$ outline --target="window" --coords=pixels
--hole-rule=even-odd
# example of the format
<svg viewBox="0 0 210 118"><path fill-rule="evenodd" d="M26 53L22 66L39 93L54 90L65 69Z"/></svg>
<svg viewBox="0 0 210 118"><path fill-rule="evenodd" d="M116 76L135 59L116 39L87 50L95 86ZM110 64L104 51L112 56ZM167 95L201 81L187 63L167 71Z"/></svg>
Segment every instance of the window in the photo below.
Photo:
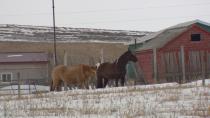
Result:
<svg viewBox="0 0 210 118"><path fill-rule="evenodd" d="M201 41L201 35L199 34L191 34L191 41Z"/></svg>
<svg viewBox="0 0 210 118"><path fill-rule="evenodd" d="M10 73L2 73L1 76L1 81L4 82L11 82L12 80L12 74Z"/></svg>

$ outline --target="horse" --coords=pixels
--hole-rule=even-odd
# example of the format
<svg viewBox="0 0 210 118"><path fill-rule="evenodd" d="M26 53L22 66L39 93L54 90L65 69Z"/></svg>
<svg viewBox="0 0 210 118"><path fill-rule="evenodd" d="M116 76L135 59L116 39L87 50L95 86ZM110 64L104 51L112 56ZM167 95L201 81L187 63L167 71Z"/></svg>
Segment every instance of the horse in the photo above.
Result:
<svg viewBox="0 0 210 118"><path fill-rule="evenodd" d="M53 90L61 91L61 85L63 81L68 86L72 85L77 86L81 88L87 88L90 80L90 78L94 77L96 74L96 69L98 69L94 66L92 66L81 64L73 66L69 66L59 65L57 66L53 69L51 74L52 78L51 84L50 87L50 91L55 91Z"/></svg>
<svg viewBox="0 0 210 118"><path fill-rule="evenodd" d="M129 61L136 62L137 62L137 59L135 55L129 50L128 50L112 63L108 62L107 62L100 64L96 72L97 78L97 83L96 88L102 88L106 87L107 84L109 80L115 80L115 86L118 87L118 82L120 78L120 82L123 87L125 83L126 66L126 65Z"/></svg>

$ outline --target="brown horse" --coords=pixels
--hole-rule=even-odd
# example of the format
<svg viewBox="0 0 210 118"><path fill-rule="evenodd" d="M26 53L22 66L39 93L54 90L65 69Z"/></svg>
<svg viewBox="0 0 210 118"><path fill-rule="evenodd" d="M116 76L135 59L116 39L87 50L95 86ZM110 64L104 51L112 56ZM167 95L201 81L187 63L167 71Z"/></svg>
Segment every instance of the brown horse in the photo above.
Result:
<svg viewBox="0 0 210 118"><path fill-rule="evenodd" d="M107 84L109 80L115 80L115 84L117 88L118 84L118 80L120 80L122 86L124 86L125 80L126 68L126 64L130 61L136 62L137 60L136 56L129 50L127 51L123 54L116 60L112 63L107 62L103 63L100 65L99 66L97 70L97 84L96 88L104 88Z"/></svg>
<svg viewBox="0 0 210 118"><path fill-rule="evenodd" d="M66 83L68 85L72 85L77 86L81 88L83 88L87 87L91 77L95 76L97 67L85 65L84 64L80 64L78 65L72 66L70 67L62 65L59 65L55 67L52 71L52 79L50 89L50 91L54 91L55 90L59 91L61 90L61 86L62 82Z"/></svg>

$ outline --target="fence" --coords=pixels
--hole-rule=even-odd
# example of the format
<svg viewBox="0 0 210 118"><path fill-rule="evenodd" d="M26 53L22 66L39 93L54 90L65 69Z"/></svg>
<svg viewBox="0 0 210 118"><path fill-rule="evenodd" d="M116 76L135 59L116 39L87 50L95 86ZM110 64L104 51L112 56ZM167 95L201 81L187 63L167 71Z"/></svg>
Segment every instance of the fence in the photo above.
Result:
<svg viewBox="0 0 210 118"><path fill-rule="evenodd" d="M153 78L158 82L176 82L183 83L192 81L200 79L203 79L203 83L205 78L208 78L210 74L210 54L209 50L199 49L201 50L188 49L187 47L186 50L183 46L179 49L181 50L173 50L165 52L157 52L154 48L153 53Z"/></svg>
<svg viewBox="0 0 210 118"><path fill-rule="evenodd" d="M20 97L22 95L34 93L46 92L49 91L49 79L21 79L19 74L18 72L17 77L18 77L17 80L13 80L12 82L5 83L1 83L0 86L0 96L11 95L18 95Z"/></svg>

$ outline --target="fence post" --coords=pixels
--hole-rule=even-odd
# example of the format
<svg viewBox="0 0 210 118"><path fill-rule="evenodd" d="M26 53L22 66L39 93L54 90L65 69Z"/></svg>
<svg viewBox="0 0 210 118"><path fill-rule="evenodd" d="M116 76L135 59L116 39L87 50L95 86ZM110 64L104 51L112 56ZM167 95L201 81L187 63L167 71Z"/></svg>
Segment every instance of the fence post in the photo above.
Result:
<svg viewBox="0 0 210 118"><path fill-rule="evenodd" d="M64 49L64 65L67 66L68 65L67 62L68 64L67 60L68 56L66 51ZM67 85L64 81L64 90L67 91L68 90Z"/></svg>
<svg viewBox="0 0 210 118"><path fill-rule="evenodd" d="M154 79L156 83L157 81L157 49L155 47L153 50L153 65Z"/></svg>
<svg viewBox="0 0 210 118"><path fill-rule="evenodd" d="M202 73L202 85L205 86L205 62L204 55L205 57L204 51L201 51L201 59Z"/></svg>
<svg viewBox="0 0 210 118"><path fill-rule="evenodd" d="M18 97L19 99L21 95L20 92L20 73L18 71L17 75L18 83Z"/></svg>
<svg viewBox="0 0 210 118"><path fill-rule="evenodd" d="M4 117L7 118L7 109L6 102L5 100L3 108L4 110Z"/></svg>
<svg viewBox="0 0 210 118"><path fill-rule="evenodd" d="M101 52L101 56L100 63L103 63L104 61L104 51L102 47L100 54Z"/></svg>
<svg viewBox="0 0 210 118"><path fill-rule="evenodd" d="M185 59L184 46L181 46L181 59L182 69L182 73L183 79L182 83L185 83L186 82L186 78L185 65Z"/></svg>
<svg viewBox="0 0 210 118"><path fill-rule="evenodd" d="M30 82L30 80L28 80L28 83L29 87L28 85L29 89L29 95L31 93Z"/></svg>

